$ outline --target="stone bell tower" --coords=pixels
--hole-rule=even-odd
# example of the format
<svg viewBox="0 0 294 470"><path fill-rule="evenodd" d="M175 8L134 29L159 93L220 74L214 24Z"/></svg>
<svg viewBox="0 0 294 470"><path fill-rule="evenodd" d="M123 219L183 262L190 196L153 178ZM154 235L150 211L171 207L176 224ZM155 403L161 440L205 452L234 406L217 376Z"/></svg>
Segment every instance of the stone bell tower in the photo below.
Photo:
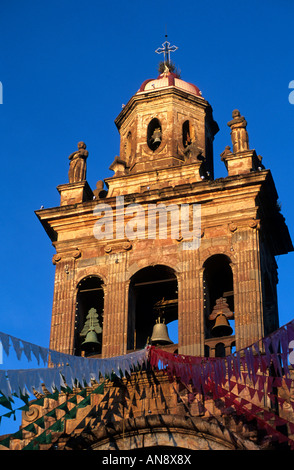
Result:
<svg viewBox="0 0 294 470"><path fill-rule="evenodd" d="M272 175L259 154L250 146L246 120L237 109L223 129L231 142L218 157L213 154L214 139L219 129L214 119L211 106L196 86L179 77L169 59L170 46L166 41L164 45L165 59L156 78L145 80L114 121L121 136L119 154L109 166L114 175L103 180L100 175L95 189L90 188L86 176L87 158L98 158L79 141L77 150L70 154L68 181L58 186L61 205L35 212L57 252L53 256L55 275L50 342L50 349L78 356L109 358L138 350L141 355L147 343L158 347L149 350L164 357L180 358L184 363L205 364L225 363L204 358L223 357L253 344L278 328L277 271L276 257L294 250L280 206ZM222 409L212 393L200 393L192 378L185 381L176 371L173 379L150 360L147 366L127 372L123 377L103 377L97 391L95 382L85 388L81 398L75 386L71 394L59 393L57 409L63 413L64 426L50 435L43 448L107 450L167 446L183 449L262 449L271 445L262 425L262 431L239 406L251 395L251 390L237 387L232 380L227 389L233 409L224 401ZM39 418L46 415L49 407L56 408L55 397L44 406L32 402L32 412L24 413L24 423L39 426L38 433L43 436ZM254 394L249 412L272 411L273 403L264 390L262 396ZM215 178L213 168L214 158L221 158L226 176ZM77 398L82 399L75 415L65 412L64 405L71 407ZM54 419L50 411L48 425Z"/></svg>
<svg viewBox="0 0 294 470"><path fill-rule="evenodd" d="M80 143L78 151L70 155L70 181L57 187L61 197L60 206L36 212L56 250L53 261L56 267L50 348L72 354L90 354L103 357L121 355L152 342L153 328L160 312L170 333L172 324L177 327L177 339L166 347L183 354L206 356L222 356L251 344L278 327L277 291L277 268L275 257L293 250L292 242L278 204L278 196L270 170L263 166L261 157L249 146L247 123L237 110L228 124L231 131L232 147L228 146L221 155L227 173L225 177L214 179L213 162L213 141L219 129L213 118L212 108L196 86L181 79L171 66L166 60L157 78L145 80L114 121L120 133L120 152L111 165L113 176L97 183L97 188L92 191L86 180L86 159L88 155L85 144ZM175 211L198 206L198 228L197 243L193 245L194 235L183 236L183 226L177 235L173 234L171 207ZM146 231L151 210L155 215L153 231ZM104 225L105 233L97 235L97 227ZM94 341L88 343L87 334L90 330ZM166 219L168 228L159 225ZM189 211L189 224L194 220Z"/></svg>

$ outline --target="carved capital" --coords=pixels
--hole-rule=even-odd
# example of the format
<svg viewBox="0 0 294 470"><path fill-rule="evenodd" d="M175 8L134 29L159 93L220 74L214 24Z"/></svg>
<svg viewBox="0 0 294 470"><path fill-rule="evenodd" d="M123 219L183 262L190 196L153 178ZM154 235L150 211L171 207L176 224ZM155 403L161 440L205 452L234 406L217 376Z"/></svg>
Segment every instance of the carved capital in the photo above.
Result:
<svg viewBox="0 0 294 470"><path fill-rule="evenodd" d="M128 240L129 241L120 242L116 242L110 243L104 247L104 249L105 253L111 253L124 252L129 250L132 249L132 243Z"/></svg>
<svg viewBox="0 0 294 470"><path fill-rule="evenodd" d="M249 225L250 228L255 229L259 229L260 227L260 221L255 219L251 219L253 220L250 220L248 225Z"/></svg>
<svg viewBox="0 0 294 470"><path fill-rule="evenodd" d="M79 248L76 248L72 250L67 252L59 253L54 254L52 259L52 263L55 265L62 260L63 261L73 259L77 259L81 257L81 252Z"/></svg>
<svg viewBox="0 0 294 470"><path fill-rule="evenodd" d="M228 226L229 229L232 233L236 231L238 227L237 226L235 223L231 222Z"/></svg>

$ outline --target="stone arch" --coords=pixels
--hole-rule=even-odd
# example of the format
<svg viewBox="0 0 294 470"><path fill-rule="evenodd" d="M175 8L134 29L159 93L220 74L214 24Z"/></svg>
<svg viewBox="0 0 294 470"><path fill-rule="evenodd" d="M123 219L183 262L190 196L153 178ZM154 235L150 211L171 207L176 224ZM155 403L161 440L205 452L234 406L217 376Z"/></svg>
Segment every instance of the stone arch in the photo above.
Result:
<svg viewBox="0 0 294 470"><path fill-rule="evenodd" d="M141 270L148 267L157 265L164 266L170 270L176 275L177 279L179 279L180 273L180 271L178 265L175 266L170 263L168 265L167 263L163 264L155 262L145 262L143 259L143 262L139 264L138 263L134 263L130 265L128 270L126 273L126 280L130 281L133 276Z"/></svg>
<svg viewBox="0 0 294 470"><path fill-rule="evenodd" d="M233 282L234 284L233 275L233 271L231 267L231 258L227 255L222 253L218 253L212 255L207 258L203 264L204 272L204 279L205 277L205 273L213 271L214 277L211 281L214 285L215 290L213 300L214 301L219 297L223 296L224 292L229 291L229 289L233 292ZM217 280L219 285L215 286ZM214 306L212 304L210 309Z"/></svg>
<svg viewBox="0 0 294 470"><path fill-rule="evenodd" d="M96 276L102 279L104 288L107 284L107 277L106 277L104 272L101 270L99 266L90 266L80 269L78 271L75 282L77 289L78 284L85 278L89 277L90 276Z"/></svg>
<svg viewBox="0 0 294 470"><path fill-rule="evenodd" d="M102 277L97 274L88 274L80 279L76 286L76 301L75 324L74 350L76 355L83 355L100 354L102 349L102 337L104 308L104 281ZM92 345L86 353L83 346L86 336L93 324L94 321L95 332L97 339L97 343Z"/></svg>
<svg viewBox="0 0 294 470"><path fill-rule="evenodd" d="M130 166L132 162L134 150L133 137L132 132L129 130L126 136L124 146L124 155L125 161L126 161L128 166Z"/></svg>
<svg viewBox="0 0 294 470"><path fill-rule="evenodd" d="M182 124L182 146L185 148L191 144L192 143L196 141L196 133L194 125L192 124L190 120L186 119Z"/></svg>
<svg viewBox="0 0 294 470"><path fill-rule="evenodd" d="M154 117L149 123L147 127L147 144L150 150L154 151L153 152L159 148L162 142L162 126L160 120L156 117Z"/></svg>
<svg viewBox="0 0 294 470"><path fill-rule="evenodd" d="M136 270L130 278L129 289L128 314L128 343L127 350L140 349L146 346L146 342L151 339L153 327L159 314L162 313L166 324L177 321L178 317L178 282L177 275L174 269L169 266L161 264L151 264ZM165 302L160 309L157 309L158 302Z"/></svg>
<svg viewBox="0 0 294 470"><path fill-rule="evenodd" d="M229 259L232 266L236 264L236 253L232 250L231 249L231 244L229 240L228 239L228 244L221 245L211 246L205 249L200 252L200 263L204 268L204 265L208 258L212 257L214 255L218 255L220 254L225 256Z"/></svg>
<svg viewBox="0 0 294 470"><path fill-rule="evenodd" d="M231 265L231 258L223 253L218 253L207 258L203 264L203 289L204 307L203 311L206 343L206 351L213 350L215 356L223 356L230 353L231 349L234 345L234 337L232 336L234 329L234 274Z"/></svg>
<svg viewBox="0 0 294 470"><path fill-rule="evenodd" d="M128 450L128 451L158 447L169 447L193 450L258 450L259 448L252 442L222 426L216 420L208 422L199 417L195 417L175 415L151 415L128 419L113 423L109 426L100 424L99 428L91 429L91 433L81 433L79 444L83 449L100 450Z"/></svg>

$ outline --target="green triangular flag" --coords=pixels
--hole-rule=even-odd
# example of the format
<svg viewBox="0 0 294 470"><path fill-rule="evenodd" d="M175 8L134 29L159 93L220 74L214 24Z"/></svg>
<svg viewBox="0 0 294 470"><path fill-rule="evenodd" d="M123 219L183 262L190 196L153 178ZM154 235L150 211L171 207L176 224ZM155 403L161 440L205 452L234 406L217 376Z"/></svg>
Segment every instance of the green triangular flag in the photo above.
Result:
<svg viewBox="0 0 294 470"><path fill-rule="evenodd" d="M33 432L35 435L37 431L36 430L33 423L32 423L28 425L24 428L23 429L29 432Z"/></svg>
<svg viewBox="0 0 294 470"><path fill-rule="evenodd" d="M44 432L37 436L36 436L34 440L38 442L39 443L46 443L46 431L44 431Z"/></svg>
<svg viewBox="0 0 294 470"><path fill-rule="evenodd" d="M63 418L66 419L75 419L76 417L77 409L75 406L73 409L69 410Z"/></svg>
<svg viewBox="0 0 294 470"><path fill-rule="evenodd" d="M14 439L22 439L23 437L22 429L20 429L20 430L14 433L13 436Z"/></svg>
<svg viewBox="0 0 294 470"><path fill-rule="evenodd" d="M56 410L54 409L50 411L46 414L46 416L51 417L57 418L56 417Z"/></svg>
<svg viewBox="0 0 294 470"><path fill-rule="evenodd" d="M44 398L40 398L35 401L32 403L35 405L43 406L44 404Z"/></svg>
<svg viewBox="0 0 294 470"><path fill-rule="evenodd" d="M10 437L8 437L0 441L0 445L4 446L8 448L9 448L10 444Z"/></svg>
<svg viewBox="0 0 294 470"><path fill-rule="evenodd" d="M11 410L12 410L11 401L14 401L7 399L4 395L0 397L0 405L1 405Z"/></svg>
<svg viewBox="0 0 294 470"><path fill-rule="evenodd" d="M5 417L6 417L10 418L12 414L13 416L14 414L14 419L16 419L15 416L15 410L12 411L3 415Z"/></svg>
<svg viewBox="0 0 294 470"><path fill-rule="evenodd" d="M43 415L42 417L41 417L35 421L34 422L35 424L42 428L45 428L44 419Z"/></svg>
<svg viewBox="0 0 294 470"><path fill-rule="evenodd" d="M51 425L49 429L53 431L63 431L63 424L64 424L60 418L57 422L52 425Z"/></svg>
<svg viewBox="0 0 294 470"><path fill-rule="evenodd" d="M40 444L50 444L52 441L52 435L50 432L47 436L46 431L44 431L44 432L35 438L35 442L36 441Z"/></svg>
<svg viewBox="0 0 294 470"><path fill-rule="evenodd" d="M28 406L27 404L17 409L21 410L19 411L29 411L30 407L29 409L29 404Z"/></svg>
<svg viewBox="0 0 294 470"><path fill-rule="evenodd" d="M92 393L97 394L103 394L104 392L104 384L102 384L98 386Z"/></svg>
<svg viewBox="0 0 294 470"><path fill-rule="evenodd" d="M63 403L56 407L58 408L56 409L60 409L65 411L68 412L68 410L67 403L65 402Z"/></svg>
<svg viewBox="0 0 294 470"><path fill-rule="evenodd" d="M25 394L24 396L20 390L19 398L27 405L29 404L29 395Z"/></svg>
<svg viewBox="0 0 294 470"><path fill-rule="evenodd" d="M72 393L73 391L68 385L65 387L61 387L62 392L67 393Z"/></svg>
<svg viewBox="0 0 294 470"><path fill-rule="evenodd" d="M89 394L89 396L85 398L79 403L78 403L77 407L80 408L88 406L90 403L91 396Z"/></svg>
<svg viewBox="0 0 294 470"><path fill-rule="evenodd" d="M46 398L57 400L58 400L59 396L59 392L57 391L55 391L55 392L47 396Z"/></svg>
<svg viewBox="0 0 294 470"><path fill-rule="evenodd" d="M39 450L39 447L37 443L35 445L34 441L31 441L28 445L23 448L23 450Z"/></svg>
<svg viewBox="0 0 294 470"><path fill-rule="evenodd" d="M67 401L70 403L78 404L77 403L77 396L75 395Z"/></svg>

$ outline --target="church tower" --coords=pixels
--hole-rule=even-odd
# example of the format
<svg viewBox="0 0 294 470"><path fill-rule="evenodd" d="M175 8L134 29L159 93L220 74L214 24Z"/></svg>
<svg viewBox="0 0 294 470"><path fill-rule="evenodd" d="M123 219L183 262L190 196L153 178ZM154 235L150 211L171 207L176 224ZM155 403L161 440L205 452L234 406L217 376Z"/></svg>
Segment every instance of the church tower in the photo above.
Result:
<svg viewBox="0 0 294 470"><path fill-rule="evenodd" d="M282 344L282 365L285 369L285 347L294 337L293 324L288 331L279 328L277 292L277 256L293 251L292 242L278 202L278 196L271 173L262 162L262 157L250 146L246 120L238 110L233 110L226 127L230 143L218 158L213 152L214 139L219 129L213 117L212 108L197 86L181 78L170 61L170 52L177 49L166 41L157 52L165 52L157 78L145 80L114 121L121 136L119 154L109 163L114 175L98 182L95 189L91 189L86 179L88 158L95 158L82 141L69 157L68 181L58 186L61 205L35 212L57 252L52 256L55 267L54 293L49 347L57 365L64 361L61 373L65 382L54 394L44 386L23 412L22 431L14 436L9 448L27 448L81 450L100 450L165 449L169 446L176 450L272 449L288 440L294 449L294 419L292 369L289 380L282 370L278 350ZM215 178L213 162L217 158L223 162L225 177ZM274 352L271 356L268 334L272 332ZM257 342L265 338L264 348L256 349ZM81 356L102 360L84 360Z"/></svg>
<svg viewBox="0 0 294 470"><path fill-rule="evenodd" d="M165 56L157 78L145 80L114 121L120 134L120 153L109 166L114 175L99 182L93 191L86 181L86 163L89 154L84 143L79 143L77 151L70 155L69 182L58 186L60 206L35 212L57 250L52 260L56 267L50 345L51 349L75 355L92 355L104 358L123 354L157 342L172 351L195 356L223 356L251 344L278 328L277 289L277 267L275 258L294 249L278 203L278 196L270 170L264 167L261 157L250 147L245 118L235 109L228 124L231 134L232 145L226 147L221 156L227 176L214 179L213 158L213 141L219 129L213 117L212 107L196 86L181 79ZM163 339L154 338L154 326L159 322ZM177 330L177 340L169 341L173 324Z"/></svg>

